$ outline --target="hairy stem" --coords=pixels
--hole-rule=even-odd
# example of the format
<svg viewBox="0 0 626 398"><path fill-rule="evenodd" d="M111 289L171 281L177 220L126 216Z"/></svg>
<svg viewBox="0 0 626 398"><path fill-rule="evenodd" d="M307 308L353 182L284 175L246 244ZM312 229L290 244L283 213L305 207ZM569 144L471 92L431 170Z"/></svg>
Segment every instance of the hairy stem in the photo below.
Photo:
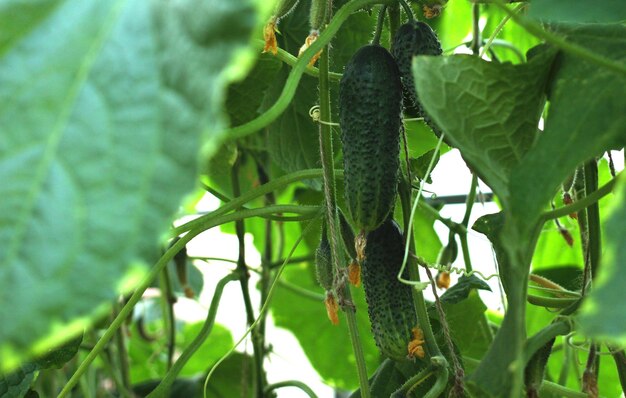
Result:
<svg viewBox="0 0 626 398"><path fill-rule="evenodd" d="M326 205L326 216L330 239L331 252L334 268L338 272L346 266L339 261L343 258L340 244L341 240L339 221L336 205L336 198L334 164L334 156L330 126L324 123L319 123L319 132L320 151L324 182L324 193ZM362 398L370 398L369 384L363 349L361 344L356 321L355 309L348 305L342 305L342 309L345 313L352 345L355 356ZM331 115L330 100L330 91L328 79L329 57L329 49L327 45L320 56L320 76L319 81L320 103L320 114L321 120L330 122ZM338 294L344 298L343 302L351 302L351 294L348 286L338 286Z"/></svg>
<svg viewBox="0 0 626 398"><path fill-rule="evenodd" d="M605 196L611 193L620 175L614 178L601 187L585 196L581 199L569 205L564 206L554 210L548 211L541 215L543 222L553 219L562 217L582 210L595 203Z"/></svg>

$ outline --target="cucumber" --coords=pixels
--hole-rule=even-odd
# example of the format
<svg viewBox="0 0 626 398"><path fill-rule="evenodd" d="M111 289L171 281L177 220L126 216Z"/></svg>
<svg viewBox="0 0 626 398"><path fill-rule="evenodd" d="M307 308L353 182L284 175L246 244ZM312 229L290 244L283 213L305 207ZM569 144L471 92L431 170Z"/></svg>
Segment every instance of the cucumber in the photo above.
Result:
<svg viewBox="0 0 626 398"><path fill-rule="evenodd" d="M411 21L399 27L392 44L392 53L398 65L402 78L405 113L412 116L421 117L425 116L422 108L418 100L412 72L412 60L415 55L430 55L437 56L442 54L442 50L440 42L435 33L428 24L420 21Z"/></svg>
<svg viewBox="0 0 626 398"><path fill-rule="evenodd" d="M348 211L358 230L367 232L373 230L382 224L391 211L395 201L399 168L400 136L402 101L402 89L399 70L391 54L380 45L368 45L359 49L347 64L339 88L339 113L343 151L345 194Z"/></svg>
<svg viewBox="0 0 626 398"><path fill-rule="evenodd" d="M413 302L411 287L400 282L397 278L403 259L404 251L404 239L400 228L396 222L389 218L377 229L367 234L367 244L365 248L365 258L362 265L362 281L364 288L372 330L377 346L383 355L397 361L406 360L408 353L408 346L412 338L412 329L418 325ZM408 273L405 269L403 277L408 279Z"/></svg>

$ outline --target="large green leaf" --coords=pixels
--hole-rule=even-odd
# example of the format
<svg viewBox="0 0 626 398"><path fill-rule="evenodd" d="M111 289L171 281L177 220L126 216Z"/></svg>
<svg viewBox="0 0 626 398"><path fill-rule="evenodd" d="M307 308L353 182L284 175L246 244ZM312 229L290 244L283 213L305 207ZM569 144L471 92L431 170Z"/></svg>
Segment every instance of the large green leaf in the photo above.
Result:
<svg viewBox="0 0 626 398"><path fill-rule="evenodd" d="M181 198L193 188L201 130L207 131L207 152L214 150L221 124L220 110L226 82L243 71L248 62L241 57L259 17L255 0L231 2L207 1L200 4L188 0L176 2L131 0L112 2L67 0L41 13L23 2L13 4L7 11L30 22L27 30L11 30L19 36L13 41L4 41L0 59L0 121L3 128L0 156L0 282L0 352L3 367L15 366L24 355L40 352L84 326L88 317L115 295L123 281L135 280L146 262L152 262L158 253L158 235L165 229ZM238 68L231 67L236 58Z"/></svg>
<svg viewBox="0 0 626 398"><path fill-rule="evenodd" d="M626 179L623 175L616 189L617 195L603 232L604 242L600 268L594 288L590 296L585 302L580 318L581 326L587 335L612 341L622 344L626 344L626 314L622 307L619 303L623 302L626 283L626 274L623 266L626 261L626 205Z"/></svg>
<svg viewBox="0 0 626 398"><path fill-rule="evenodd" d="M535 18L551 21L578 22L619 22L626 20L626 8L622 0L603 0L602 3L593 4L586 0L533 0L530 5L528 15Z"/></svg>
<svg viewBox="0 0 626 398"><path fill-rule="evenodd" d="M426 111L444 131L449 142L460 149L464 158L470 165L492 188L504 200L508 191L508 174L522 159L535 140L538 121L544 105L544 92L548 70L545 65L550 63L554 53L549 51L542 51L527 64L518 65L490 63L472 56L460 55L445 57L417 56L413 64L413 72L417 91Z"/></svg>
<svg viewBox="0 0 626 398"><path fill-rule="evenodd" d="M521 165L512 173L511 182L512 211L521 222L530 225L553 196L557 186L571 174L575 167L608 149L626 146L626 136L624 132L626 100L623 94L626 78L566 53L562 53L557 60L549 95L550 105L544 131ZM626 58L626 27L619 25L559 25L555 28L559 33L567 35L568 40L598 53L617 62L624 62Z"/></svg>

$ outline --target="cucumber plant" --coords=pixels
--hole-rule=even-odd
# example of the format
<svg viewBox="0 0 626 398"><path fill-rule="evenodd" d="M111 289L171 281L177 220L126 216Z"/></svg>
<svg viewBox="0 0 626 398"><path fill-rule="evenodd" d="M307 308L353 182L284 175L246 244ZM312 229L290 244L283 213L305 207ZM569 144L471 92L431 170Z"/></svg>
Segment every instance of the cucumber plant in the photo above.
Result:
<svg viewBox="0 0 626 398"><path fill-rule="evenodd" d="M429 0L286 0L107 2L43 1L37 8L18 1L0 7L0 96L1 102L0 183L0 312L0 396L255 397L293 396L293 388L310 397L323 396L305 380L286 380L269 366L286 355L267 328L268 322L294 333L308 360L326 384L357 397L613 397L626 391L626 311L622 308L626 238L626 182L624 178L626 50L623 6L608 2L591 10L586 2ZM472 176L455 197L442 197L437 184L466 170ZM228 254L216 254L222 245L203 233L218 226L236 245ZM475 218L484 196L479 189L497 198L498 212ZM199 322L190 322L180 309L190 303L206 309ZM239 316L246 333L224 325L223 310ZM494 254L481 252L473 238L475 232L488 238ZM450 151L461 153L459 170L445 170ZM462 217L447 217L450 201L464 206ZM220 204L200 213L205 194ZM484 265L495 256L496 270Z"/></svg>

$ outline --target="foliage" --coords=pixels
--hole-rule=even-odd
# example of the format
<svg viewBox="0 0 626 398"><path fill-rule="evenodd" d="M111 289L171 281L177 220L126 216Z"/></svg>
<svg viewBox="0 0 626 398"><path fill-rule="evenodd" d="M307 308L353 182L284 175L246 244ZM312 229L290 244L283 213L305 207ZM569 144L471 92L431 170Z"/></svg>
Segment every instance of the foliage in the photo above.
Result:
<svg viewBox="0 0 626 398"><path fill-rule="evenodd" d="M326 9L327 0L151 1L40 0L32 3L10 0L0 2L0 126L0 243L0 397L46 396L154 396L166 388L171 396L274 396L277 389L292 386L313 397L315 392L298 380L269 383L265 365L272 354L265 331L268 318L292 333L325 383L358 396L494 396L616 396L626 379L626 312L621 304L626 281L621 267L626 259L626 178L602 155L624 156L625 134L626 32L622 2L608 1L590 8L585 1L543 1L510 5L452 0L341 0ZM339 81L352 56L375 37L388 49L400 25L413 15L429 24L440 39L444 55L413 57L411 78L426 120L403 120L399 173L397 191L384 189L394 200L392 214L404 231L403 283L411 284L410 319L419 319L411 344L419 344L425 359L383 358L374 343L362 288L356 286L355 261L363 262L361 234L340 221L339 211L350 215L344 196L340 115ZM462 220L449 220L427 202L421 190L450 149L458 150L474 176ZM237 237L238 247L227 273L213 292L200 271L201 261L188 256L185 245L214 226ZM498 276L507 300L504 314L490 314L478 291L490 289L481 273L474 271L466 236L472 227L490 240L498 261ZM225 286L241 290L251 350L238 354L231 330L214 322ZM313 261L323 223L328 233L333 275L323 288L316 285ZM478 177L492 189L502 210L469 224ZM175 301L196 300L201 290L214 295L205 322L185 322ZM440 222L449 230L448 241L459 244L462 267L450 268L433 223ZM192 214L197 201L207 192L220 200L218 208L184 223L174 222ZM455 284L445 292L432 286L436 275L461 274ZM309 29L309 12L327 9L326 23L320 31ZM376 183L377 156L359 160L369 182ZM261 256L260 267L252 267L246 253L247 232ZM385 119L386 113L368 109L348 117L368 126L368 114ZM270 45L275 34L277 49L261 54L264 37ZM250 283L250 272L258 272L258 284ZM339 311L339 327L328 321ZM371 95L368 107L381 98Z"/></svg>

